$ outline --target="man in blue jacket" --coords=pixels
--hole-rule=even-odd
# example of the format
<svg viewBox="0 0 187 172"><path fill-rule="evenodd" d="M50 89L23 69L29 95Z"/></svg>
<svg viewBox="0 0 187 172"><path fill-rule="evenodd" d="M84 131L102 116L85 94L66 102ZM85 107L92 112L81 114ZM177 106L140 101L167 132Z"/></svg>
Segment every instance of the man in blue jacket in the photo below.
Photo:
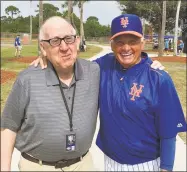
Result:
<svg viewBox="0 0 187 172"><path fill-rule="evenodd" d="M123 14L113 19L111 27L111 45L113 52L102 57L96 60L100 67L100 92L99 96L100 116L100 128L96 143L105 155L105 171L157 171L161 170L165 171L174 169L173 168L175 153L175 148L176 136L178 132L186 131L186 124L180 102L172 80L167 72L150 68L151 61L147 54L142 52L144 45L141 20L138 16L130 14Z"/></svg>

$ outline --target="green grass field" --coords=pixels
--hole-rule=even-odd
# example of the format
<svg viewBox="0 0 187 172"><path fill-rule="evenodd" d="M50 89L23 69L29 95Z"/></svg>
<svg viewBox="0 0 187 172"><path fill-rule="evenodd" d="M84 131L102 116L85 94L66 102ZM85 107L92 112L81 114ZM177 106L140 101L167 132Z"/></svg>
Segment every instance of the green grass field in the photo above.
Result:
<svg viewBox="0 0 187 172"><path fill-rule="evenodd" d="M21 53L21 56L37 56L38 48L39 47L35 44L36 45L29 45L29 46L27 45L23 46ZM15 48L13 47L2 47L1 50L1 57L4 61L4 59L9 59L14 58Z"/></svg>
<svg viewBox="0 0 187 172"><path fill-rule="evenodd" d="M187 90L186 85L186 64L184 63L177 63L167 62L163 62L161 63L165 66L165 70L169 72L170 76L171 76L175 86L181 103L186 120L187 120L186 109L186 101L187 99L186 88ZM180 136L186 144L186 132L182 132L184 133L179 133Z"/></svg>

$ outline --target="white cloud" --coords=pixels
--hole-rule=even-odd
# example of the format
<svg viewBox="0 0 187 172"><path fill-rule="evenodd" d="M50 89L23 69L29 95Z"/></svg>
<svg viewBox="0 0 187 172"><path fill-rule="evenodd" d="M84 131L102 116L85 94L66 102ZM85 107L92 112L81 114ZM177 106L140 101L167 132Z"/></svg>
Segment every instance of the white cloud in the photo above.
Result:
<svg viewBox="0 0 187 172"><path fill-rule="evenodd" d="M84 4L84 11L83 20L86 21L86 19L90 16L94 16L98 18L101 25L106 25L110 24L113 18L121 14L121 11L119 10L117 2L113 1L89 1ZM25 17L25 16L29 16L30 14L35 15L36 14L35 10L37 9L37 5L39 4L39 1L32 1L32 9L30 9L30 1L1 1L1 16L6 15L5 12L5 8L11 5L16 6L21 11L21 15ZM62 12L61 4L63 4L63 1L44 1L44 3L50 3L59 8L60 11ZM79 18L79 12L78 8L75 8L74 11L74 12Z"/></svg>

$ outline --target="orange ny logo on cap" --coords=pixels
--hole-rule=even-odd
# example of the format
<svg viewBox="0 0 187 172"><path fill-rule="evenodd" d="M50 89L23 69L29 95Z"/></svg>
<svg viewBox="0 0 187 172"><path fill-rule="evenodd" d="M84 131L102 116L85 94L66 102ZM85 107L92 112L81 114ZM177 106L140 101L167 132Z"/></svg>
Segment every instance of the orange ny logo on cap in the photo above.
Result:
<svg viewBox="0 0 187 172"><path fill-rule="evenodd" d="M129 23L128 18L129 17L124 17L126 18L122 17L121 20L121 24L123 28L125 27L126 28Z"/></svg>
<svg viewBox="0 0 187 172"><path fill-rule="evenodd" d="M129 100L135 101L135 97L140 97L141 92L142 94L142 89L144 86L143 85L139 85L139 90L137 87L137 83L133 83L133 85L131 89L131 92L128 94L132 95L131 99Z"/></svg>

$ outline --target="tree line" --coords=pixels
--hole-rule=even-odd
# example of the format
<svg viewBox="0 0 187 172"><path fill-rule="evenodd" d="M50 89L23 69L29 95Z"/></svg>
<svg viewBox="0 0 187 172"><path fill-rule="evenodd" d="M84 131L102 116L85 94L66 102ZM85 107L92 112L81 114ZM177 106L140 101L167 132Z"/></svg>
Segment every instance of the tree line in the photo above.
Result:
<svg viewBox="0 0 187 172"><path fill-rule="evenodd" d="M29 33L30 31L30 16L24 17L21 14L20 10L16 7L11 5L12 6L8 6L5 10L6 16L1 16L1 32L20 33ZM73 7L71 10L66 9L68 6L69 1L65 1L63 5L62 3L62 8L65 9L64 12L59 12L60 9L52 4L47 3L43 3L43 21L52 16L61 16L67 19L68 19L68 15L71 15L71 23L73 24L77 31L80 36L81 33L80 28L81 22L80 18L76 16L73 12ZM83 22L83 35L85 35L85 37L99 37L110 36L110 25L101 25L98 18L94 16L91 16L87 18L86 22ZM37 5L37 9L35 10L36 14L35 16L32 16L32 33L34 34L38 34L39 26L39 5ZM82 16L83 10L83 4L87 1L73 1L72 7L73 6L79 6L80 10L80 16ZM144 31L145 36L150 34L150 24L145 24ZM127 4L129 11L126 12L128 12L136 14L135 10L131 9L131 3ZM123 5L120 1L119 3L122 8ZM125 12L123 11L125 10L121 9L122 13ZM139 14L140 17L145 17L143 16ZM157 33L157 30L154 30L155 33ZM69 12L70 11L70 14L68 14Z"/></svg>
<svg viewBox="0 0 187 172"><path fill-rule="evenodd" d="M20 11L18 7L12 6L8 6L5 10L6 16L1 16L1 32L20 33L29 33L30 31L30 16L24 17L22 16ZM86 22L83 23L84 27L84 32L87 37L96 37L109 36L110 34L110 25L106 26L99 23L99 19L95 16L91 16L87 18ZM59 10L59 8L54 6L54 5L48 3L44 3L43 6L43 21L52 16L61 16L65 18L68 18L68 10L65 10L62 14ZM36 15L32 17L32 33L34 34L38 34L39 26L39 5L37 6ZM73 12L73 20L76 29L79 34L80 34L80 20Z"/></svg>

